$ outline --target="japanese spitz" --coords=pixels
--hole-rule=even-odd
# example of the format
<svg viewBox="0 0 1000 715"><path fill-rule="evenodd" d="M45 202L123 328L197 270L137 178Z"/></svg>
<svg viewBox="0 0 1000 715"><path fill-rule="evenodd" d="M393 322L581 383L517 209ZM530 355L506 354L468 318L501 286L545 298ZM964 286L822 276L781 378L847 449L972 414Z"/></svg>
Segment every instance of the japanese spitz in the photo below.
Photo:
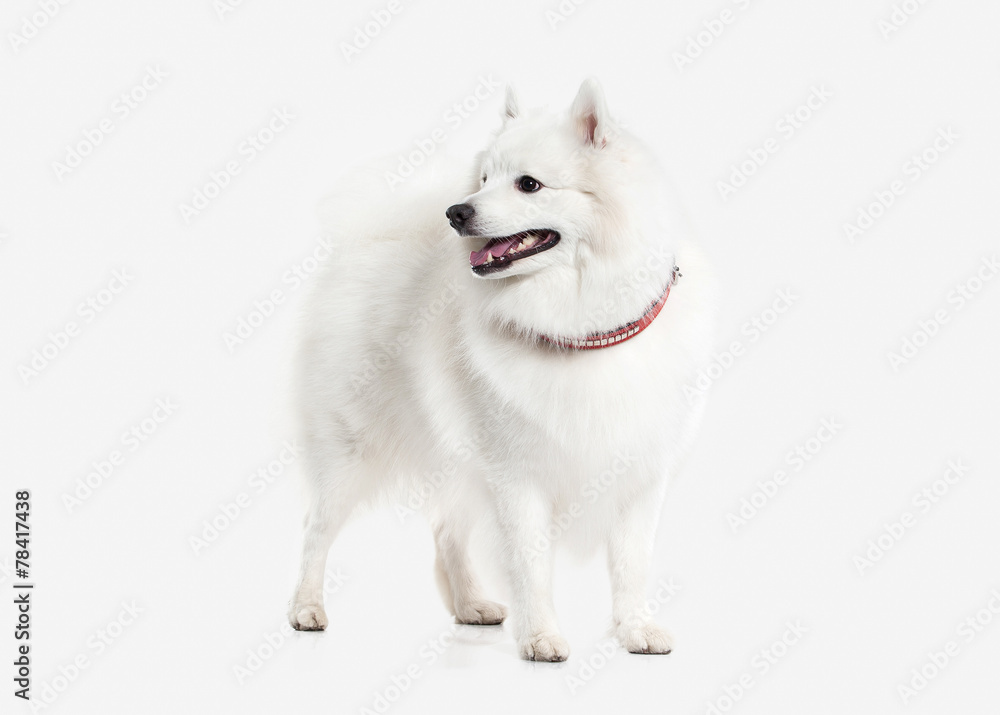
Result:
<svg viewBox="0 0 1000 715"><path fill-rule="evenodd" d="M622 645L633 653L669 653L672 640L646 609L645 587L666 483L677 471L695 433L701 405L685 391L708 359L711 339L706 267L687 243L689 231L672 201L674 192L644 146L611 120L600 85L588 79L567 114L523 110L508 88L500 131L470 167L452 173L425 168L407 181L406 190L388 191L384 175L372 181L358 174L325 210L338 256L318 279L307 305L300 348L298 392L310 505L307 513L301 571L288 616L296 630L321 630L327 626L322 587L327 553L336 535L359 505L418 495L432 527L437 552L436 573L446 606L459 623L490 625L504 621L507 609L485 598L468 550L470 534L481 523L495 532L509 579L516 642L524 659L562 662L570 652L557 624L551 589L554 543L606 549L611 582L614 630Z"/></svg>

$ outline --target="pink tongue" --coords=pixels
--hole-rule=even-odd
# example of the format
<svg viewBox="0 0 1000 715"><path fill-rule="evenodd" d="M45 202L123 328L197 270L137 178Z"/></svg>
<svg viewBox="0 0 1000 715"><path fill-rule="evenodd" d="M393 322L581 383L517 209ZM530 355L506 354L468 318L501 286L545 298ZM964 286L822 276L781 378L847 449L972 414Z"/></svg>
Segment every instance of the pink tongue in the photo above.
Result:
<svg viewBox="0 0 1000 715"><path fill-rule="evenodd" d="M494 243L492 241L480 251L475 251L470 254L470 262L472 266L478 266L485 263L490 254L496 259L506 253L519 239L518 237L512 237Z"/></svg>

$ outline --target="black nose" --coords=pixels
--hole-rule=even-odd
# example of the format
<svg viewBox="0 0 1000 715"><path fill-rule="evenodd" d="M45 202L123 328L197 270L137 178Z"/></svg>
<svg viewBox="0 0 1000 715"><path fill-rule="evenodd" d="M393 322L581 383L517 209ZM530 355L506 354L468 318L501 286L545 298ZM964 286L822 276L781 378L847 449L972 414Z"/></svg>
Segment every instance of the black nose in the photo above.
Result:
<svg viewBox="0 0 1000 715"><path fill-rule="evenodd" d="M452 227L458 230L463 229L467 221L474 215L475 211L474 207L469 204L456 204L447 209L446 216L450 221Z"/></svg>

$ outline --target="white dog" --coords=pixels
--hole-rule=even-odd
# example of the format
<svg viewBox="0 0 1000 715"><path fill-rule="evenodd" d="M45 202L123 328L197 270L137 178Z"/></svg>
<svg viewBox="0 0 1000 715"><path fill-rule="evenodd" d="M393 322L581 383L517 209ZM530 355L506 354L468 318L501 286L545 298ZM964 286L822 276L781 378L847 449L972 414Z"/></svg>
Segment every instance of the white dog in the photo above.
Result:
<svg viewBox="0 0 1000 715"><path fill-rule="evenodd" d="M704 265L685 243L688 232L671 200L672 191L645 147L610 121L600 86L590 79L583 84L568 114L523 111L508 88L502 129L471 169L456 176L416 175L420 196L377 191L360 176L330 206L328 218L337 235L338 259L320 276L308 302L300 359L299 398L310 493L300 577L289 611L290 624L303 631L326 628L322 583L328 549L356 506L416 490L424 496L437 548L436 573L447 606L460 624L500 624L507 610L483 596L468 554L469 532L480 522L495 524L510 581L516 640L524 659L561 662L570 652L556 622L551 589L552 543L562 541L607 549L616 636L633 653L668 653L672 640L643 607L654 536L668 478L676 473L695 432L700 410L685 391L709 357L711 337ZM429 483L418 475L443 471L449 477Z"/></svg>

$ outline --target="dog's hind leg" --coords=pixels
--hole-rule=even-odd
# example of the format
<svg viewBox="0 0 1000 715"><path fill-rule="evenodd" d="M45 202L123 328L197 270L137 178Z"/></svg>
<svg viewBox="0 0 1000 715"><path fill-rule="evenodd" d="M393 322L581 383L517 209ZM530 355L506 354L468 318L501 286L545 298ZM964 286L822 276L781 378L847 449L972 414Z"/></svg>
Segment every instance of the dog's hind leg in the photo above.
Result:
<svg viewBox="0 0 1000 715"><path fill-rule="evenodd" d="M455 617L456 623L480 625L496 625L502 623L507 614L506 608L500 604L489 601L483 598L478 580L472 571L468 551L468 544L472 525L463 516L457 519L433 518L432 524L437 552L435 566L437 582L446 606Z"/></svg>
<svg viewBox="0 0 1000 715"><path fill-rule="evenodd" d="M324 630L329 623L324 608L324 576L328 552L336 536L350 515L358 501L356 491L353 484L342 478L329 484L319 475L312 484L313 493L310 506L306 516L300 572L294 595L290 603L287 619L295 630Z"/></svg>

